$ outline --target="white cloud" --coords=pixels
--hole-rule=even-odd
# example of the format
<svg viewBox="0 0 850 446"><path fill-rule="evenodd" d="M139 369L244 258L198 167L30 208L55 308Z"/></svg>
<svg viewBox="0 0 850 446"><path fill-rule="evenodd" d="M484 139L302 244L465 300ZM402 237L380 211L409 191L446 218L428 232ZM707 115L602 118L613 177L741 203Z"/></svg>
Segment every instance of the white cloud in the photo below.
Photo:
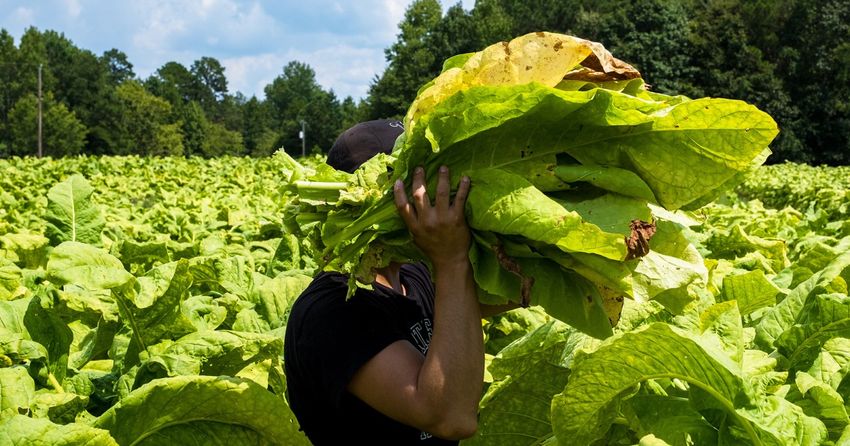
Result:
<svg viewBox="0 0 850 446"><path fill-rule="evenodd" d="M173 36L184 32L187 26L182 14L174 14L158 2L139 2L135 8L135 12L140 14L141 25L138 31L133 35L132 42L135 47L156 54L161 54L171 47L169 43Z"/></svg>
<svg viewBox="0 0 850 446"><path fill-rule="evenodd" d="M134 11L140 14L140 24L133 38L134 44L141 49L160 52L177 51L191 51L213 55L220 53L230 56L237 53L243 54L266 51L279 35L279 27L274 17L267 14L258 2L247 3L230 0L197 0L187 1L165 0L146 0L138 3Z"/></svg>
<svg viewBox="0 0 850 446"><path fill-rule="evenodd" d="M393 41L398 33L398 25L403 19L407 8L410 1L402 0L383 0L383 10L387 12L384 16L383 26L384 28L384 38Z"/></svg>
<svg viewBox="0 0 850 446"><path fill-rule="evenodd" d="M32 23L33 21L34 13L32 9L24 7L19 7L14 10L13 16L13 21L20 23Z"/></svg>
<svg viewBox="0 0 850 446"><path fill-rule="evenodd" d="M317 83L326 89L332 90L341 101L348 95L358 99L366 96L370 80L374 75L383 71L385 64L382 52L340 44L333 46L320 48L314 51L292 50L276 53L228 58L221 61L225 68L231 92L242 91L246 96L257 95L261 100L264 96L263 89L282 73L285 65L292 61L299 61L307 64L315 71Z"/></svg>
<svg viewBox="0 0 850 446"><path fill-rule="evenodd" d="M369 82L375 74L381 73L385 67L385 61L383 51L353 47L344 44L322 48L313 52L300 55L300 59L309 64L316 72L317 82L329 89L333 89L338 98L342 99L346 96L357 98L365 97L367 93Z"/></svg>
<svg viewBox="0 0 850 446"><path fill-rule="evenodd" d="M28 26L62 32L78 46L99 53L115 47L126 53L137 75L144 78L169 61L176 61L188 67L196 60L204 56L216 57L225 66L231 92L242 91L245 95L263 97L263 88L282 72L282 67L291 60L306 62L315 70L318 82L326 89L332 89L340 99L350 95L358 99L364 97L373 78L382 73L386 65L384 50L397 39L398 26L412 0L200 0L146 0L126 1L104 0L56 0L48 2L34 2L30 0L0 0L4 10L12 12L0 16L0 25L18 38ZM463 0L464 8L471 8L475 0ZM445 9L457 0L442 0Z"/></svg>
<svg viewBox="0 0 850 446"><path fill-rule="evenodd" d="M288 61L285 55L271 54L261 54L222 59L221 62L225 69L226 76L228 80L228 87L231 92L240 91L247 96L257 95L260 100L264 97L263 90L278 74L282 72L282 68Z"/></svg>
<svg viewBox="0 0 850 446"><path fill-rule="evenodd" d="M80 16L82 8L78 0L63 0L64 4L69 16L74 19Z"/></svg>

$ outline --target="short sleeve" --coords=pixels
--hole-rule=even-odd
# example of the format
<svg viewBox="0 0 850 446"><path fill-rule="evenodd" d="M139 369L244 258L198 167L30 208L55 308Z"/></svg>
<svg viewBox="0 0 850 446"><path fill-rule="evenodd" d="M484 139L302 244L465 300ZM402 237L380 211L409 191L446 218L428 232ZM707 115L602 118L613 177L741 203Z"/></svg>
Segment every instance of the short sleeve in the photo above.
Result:
<svg viewBox="0 0 850 446"><path fill-rule="evenodd" d="M356 372L367 362L385 348L394 342L405 338L405 333L399 327L398 321L393 318L393 313L374 304L373 299L387 299L363 293L358 293L346 302L345 297L345 289L341 289L342 296L323 296L303 314L300 323L301 329L297 339L298 362L302 372L302 377L311 381L311 385L329 403L338 408L345 389Z"/></svg>

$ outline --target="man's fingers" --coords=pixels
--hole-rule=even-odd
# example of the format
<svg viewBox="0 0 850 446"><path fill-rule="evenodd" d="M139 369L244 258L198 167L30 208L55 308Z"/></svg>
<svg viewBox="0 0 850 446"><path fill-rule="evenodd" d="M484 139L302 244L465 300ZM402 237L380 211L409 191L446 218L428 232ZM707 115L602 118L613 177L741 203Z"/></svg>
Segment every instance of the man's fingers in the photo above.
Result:
<svg viewBox="0 0 850 446"><path fill-rule="evenodd" d="M443 211L448 210L449 206L450 192L451 190L449 178L449 171L447 166L440 166L436 190L436 196L435 207L439 210Z"/></svg>
<svg viewBox="0 0 850 446"><path fill-rule="evenodd" d="M456 193L454 201L452 205L453 209L458 209L463 212L470 188L471 182L469 176L464 176L461 180Z"/></svg>
<svg viewBox="0 0 850 446"><path fill-rule="evenodd" d="M406 192L404 189L404 185L401 180L397 180L394 185L394 195L396 207L400 215L408 227L414 224L416 219L416 212L415 210L408 200Z"/></svg>
<svg viewBox="0 0 850 446"><path fill-rule="evenodd" d="M419 213L423 212L431 207L430 200L427 193L424 176L424 169L421 167L417 167L414 171L412 183L412 199L415 210Z"/></svg>

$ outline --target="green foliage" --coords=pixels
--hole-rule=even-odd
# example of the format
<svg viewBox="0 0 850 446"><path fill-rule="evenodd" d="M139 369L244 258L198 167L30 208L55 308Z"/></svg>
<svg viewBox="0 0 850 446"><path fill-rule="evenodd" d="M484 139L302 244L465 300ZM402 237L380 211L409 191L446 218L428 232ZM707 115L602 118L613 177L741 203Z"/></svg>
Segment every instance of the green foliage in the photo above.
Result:
<svg viewBox="0 0 850 446"><path fill-rule="evenodd" d="M42 136L43 151L45 155L57 157L80 154L84 147L86 134L86 128L79 120L74 112L69 110L63 103L56 101L52 94L47 94L44 99L42 107ZM8 127L10 131L10 153L19 156L33 155L37 154L38 144L38 99L33 95L27 95L20 99L10 111Z"/></svg>
<svg viewBox="0 0 850 446"><path fill-rule="evenodd" d="M126 444L137 440L154 444L186 444L188 438L226 438L230 444L304 444L285 401L279 350L289 304L309 280L309 245L286 231L280 219L290 208L278 189L293 165L285 158L199 158L77 157L56 160L22 159L0 160L0 234L0 442L23 442L38 438L52 444ZM516 310L486 321L489 384L481 403L478 434L463 444L518 445L533 440L554 444L843 444L850 421L846 415L850 353L846 280L850 232L846 214L824 211L847 203L803 198L828 184L844 192L848 176L842 169L788 165L762 167L741 186L749 198L770 197L778 210L733 196L699 210L700 221L680 243L700 249L710 273L707 282L692 289L697 299L676 317L657 303L627 301L613 337L601 343L546 315L540 307ZM97 206L106 217L100 233L103 246L44 238L48 220L76 221L68 213L48 212L49 188L68 189L75 207ZM84 173L92 185L91 195L75 193L67 172ZM781 249L787 258L781 271L761 259ZM810 209L800 213L778 199L782 191ZM595 184L607 185L606 172L592 173ZM800 189L780 189L784 178Z"/></svg>
<svg viewBox="0 0 850 446"><path fill-rule="evenodd" d="M136 153L147 155L183 155L182 135L180 127L177 123L169 122L172 106L166 101L146 91L142 85L134 81L122 83L116 90L116 95L121 113L118 119L115 140L121 154Z"/></svg>
<svg viewBox="0 0 850 446"><path fill-rule="evenodd" d="M133 70L133 66L128 59L126 53L114 48L104 52L99 60L108 67L108 77L110 82L114 87L126 81L134 79L136 75Z"/></svg>
<svg viewBox="0 0 850 446"><path fill-rule="evenodd" d="M850 4L841 0L823 1L798 0L792 3L790 13L780 37L779 47L784 49L781 55L787 75L785 85L800 112L797 120L788 123L800 140L809 158L789 158L793 161L810 161L834 165L850 163L850 156L847 149L850 145L850 108L842 98L850 96L850 16ZM823 89L824 83L830 87Z"/></svg>
<svg viewBox="0 0 850 446"><path fill-rule="evenodd" d="M438 167L449 166L455 183L465 174L474 184L467 201L467 220L476 237L470 255L483 302L498 303L521 299L543 307L549 314L592 336L603 338L612 333L604 308L603 289L641 301L656 299L674 312L695 298L686 289L705 275L701 257L683 243L682 226L671 221L667 212L712 200L722 189L765 160L767 147L777 133L775 122L765 113L740 101L706 98L692 100L646 92L640 79L594 83L562 81L592 50L588 42L560 34L534 33L491 46L449 69L420 90L405 119L405 131L391 157L372 159L352 176L323 166L315 171L293 163L286 176L302 180L292 189L298 211L316 217L295 222L293 232L314 242L317 262L330 269L350 273L351 282L371 283L375 268L403 259L422 257L411 247L387 184L397 180L410 181L414 167L423 166L434 188ZM655 222L655 250L639 256L628 252L624 240L634 236L636 221ZM687 174L685 166L700 166L699 179ZM597 47L596 58L611 56Z"/></svg>
<svg viewBox="0 0 850 446"><path fill-rule="evenodd" d="M325 92L317 83L314 70L304 63L298 62L290 62L283 69L283 73L274 79L265 89L266 98L273 123L271 129L280 135L274 146L285 150L293 155L300 154L302 150L309 151L314 145L328 149L341 131L340 124L339 103L333 92ZM306 138L303 142L299 137L303 122L306 129ZM255 148L255 152L265 153L267 147ZM256 135L263 135L263 130Z"/></svg>
<svg viewBox="0 0 850 446"><path fill-rule="evenodd" d="M97 246L101 244L101 233L104 223L99 207L91 203L90 198L93 191L89 183L82 176L76 175L50 189L47 194L48 202L47 212L45 216L46 224L46 235L54 245L67 241L81 242Z"/></svg>
<svg viewBox="0 0 850 446"><path fill-rule="evenodd" d="M206 128L206 133L202 149L202 155L209 157L215 157L230 154L241 155L244 151L243 139L241 134L237 132L229 130L222 125L214 123L210 123Z"/></svg>
<svg viewBox="0 0 850 446"><path fill-rule="evenodd" d="M438 0L415 0L407 8L404 19L399 25L400 31L397 41L385 51L387 59L390 64L384 74L371 85L369 93L369 114L371 118L400 118L415 97L418 89L436 74L434 67L444 59L434 53L429 44L428 37L434 27L441 21L442 9Z"/></svg>
<svg viewBox="0 0 850 446"><path fill-rule="evenodd" d="M209 123L200 105L195 101L191 101L187 104L177 106L181 124L181 128L184 138L184 146L186 154L200 156L204 154L204 145L207 138L207 132Z"/></svg>
<svg viewBox="0 0 850 446"><path fill-rule="evenodd" d="M286 403L282 362L283 337L290 304L310 281L310 270L300 255L297 240L280 250L282 231L277 219L283 205L276 193L280 166L274 159L228 158L95 158L79 157L53 161L32 158L0 160L0 169L13 174L1 178L0 208L4 214L0 231L0 313L0 442L23 443L36 439L54 444L183 444L187 441L226 439L233 444L308 444ZM65 177L68 172L85 172L92 182L77 174L45 191L45 184ZM196 184L197 190L184 189L183 184ZM217 190L215 201L208 197L211 189Z"/></svg>
<svg viewBox="0 0 850 446"><path fill-rule="evenodd" d="M280 137L278 133L273 130L273 121L268 110L268 103L259 101L256 97L253 97L246 102L242 108L242 119L244 123L243 132L243 139L247 153L253 156L265 156L270 155L276 149L275 145Z"/></svg>

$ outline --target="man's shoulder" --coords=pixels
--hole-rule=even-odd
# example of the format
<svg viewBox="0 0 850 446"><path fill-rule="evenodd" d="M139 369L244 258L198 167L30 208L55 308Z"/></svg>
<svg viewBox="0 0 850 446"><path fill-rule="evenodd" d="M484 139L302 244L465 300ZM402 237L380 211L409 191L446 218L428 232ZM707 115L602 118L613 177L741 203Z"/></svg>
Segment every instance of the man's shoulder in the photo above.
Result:
<svg viewBox="0 0 850 446"><path fill-rule="evenodd" d="M302 292L293 304L291 310L292 315L307 314L326 308L344 304L348 286L346 276L340 273L334 272L322 272L312 280L310 284Z"/></svg>

